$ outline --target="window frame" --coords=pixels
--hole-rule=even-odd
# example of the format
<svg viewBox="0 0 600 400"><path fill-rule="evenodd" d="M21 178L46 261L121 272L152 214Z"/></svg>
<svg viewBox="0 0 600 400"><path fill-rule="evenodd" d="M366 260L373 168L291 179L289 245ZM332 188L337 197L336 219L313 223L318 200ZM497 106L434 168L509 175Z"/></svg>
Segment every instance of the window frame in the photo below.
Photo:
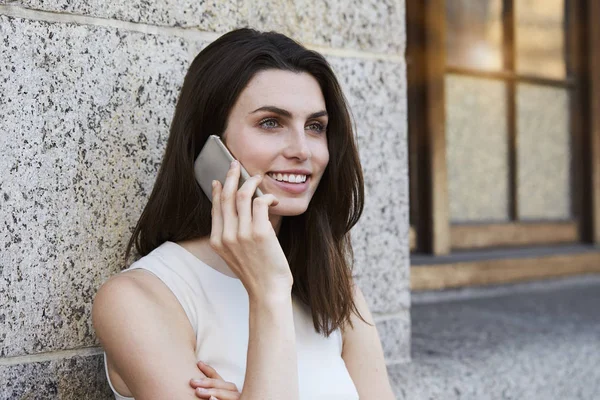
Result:
<svg viewBox="0 0 600 400"><path fill-rule="evenodd" d="M600 244L600 115L591 111L600 109L600 78L591 72L600 70L600 28L592 20L592 15L598 15L599 1L571 0L566 15L569 19L565 43L571 76L563 80L520 74L515 71L515 21L513 0L503 0L503 37L504 70L496 72L446 66L445 45L445 0L407 2L407 69L409 113L408 118L409 130L411 226L415 239L410 250L437 255L449 254L452 250L485 247L534 245L573 242ZM450 222L447 180L445 120L445 96L444 79L447 73L502 80L507 83L507 116L510 154L509 165L510 192L509 205L510 222L494 224L458 224ZM517 222L518 213L516 167L517 130L516 125L516 87L520 82L562 88L570 91L570 132L572 136L572 163L571 168L572 218L567 221Z"/></svg>

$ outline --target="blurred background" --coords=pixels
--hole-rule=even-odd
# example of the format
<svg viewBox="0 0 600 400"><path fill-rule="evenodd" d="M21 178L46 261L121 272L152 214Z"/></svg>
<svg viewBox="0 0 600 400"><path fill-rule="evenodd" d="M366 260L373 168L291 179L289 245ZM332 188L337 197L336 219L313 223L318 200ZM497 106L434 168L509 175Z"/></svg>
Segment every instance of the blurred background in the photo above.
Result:
<svg viewBox="0 0 600 400"><path fill-rule="evenodd" d="M600 94L600 2L593 0L443 0L435 1L407 1L407 37L410 204L411 292L411 361L399 381L408 382L407 399L600 399L598 348L600 344Z"/></svg>

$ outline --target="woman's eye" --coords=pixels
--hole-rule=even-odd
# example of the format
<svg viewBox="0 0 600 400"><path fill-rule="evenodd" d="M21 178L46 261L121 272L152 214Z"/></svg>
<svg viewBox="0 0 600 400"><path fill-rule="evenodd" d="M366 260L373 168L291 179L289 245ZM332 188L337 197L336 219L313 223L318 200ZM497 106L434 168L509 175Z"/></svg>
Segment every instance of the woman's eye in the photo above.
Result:
<svg viewBox="0 0 600 400"><path fill-rule="evenodd" d="M325 130L325 126L320 123L316 122L310 124L306 127L309 129L318 132L324 132Z"/></svg>
<svg viewBox="0 0 600 400"><path fill-rule="evenodd" d="M261 127L268 129L272 129L277 127L279 126L278 122L274 119L265 119L259 123Z"/></svg>

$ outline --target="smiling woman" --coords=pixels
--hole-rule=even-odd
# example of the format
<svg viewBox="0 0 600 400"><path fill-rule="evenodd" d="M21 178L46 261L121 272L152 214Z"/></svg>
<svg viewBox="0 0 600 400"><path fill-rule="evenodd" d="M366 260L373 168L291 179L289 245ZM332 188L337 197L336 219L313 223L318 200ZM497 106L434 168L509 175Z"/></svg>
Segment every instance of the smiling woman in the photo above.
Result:
<svg viewBox="0 0 600 400"><path fill-rule="evenodd" d="M224 35L199 53L188 70L178 101L163 161L153 191L130 239L126 258L133 248L143 257L101 287L94 301L93 323L105 352L106 371L116 398L156 399L177 398L260 399L393 399L378 333L360 290L352 280L350 229L357 223L363 208L363 179L348 109L336 77L323 57L280 34L242 29ZM235 158L224 184L213 182L212 199L205 196L194 178L194 161L210 135L219 135ZM242 164L251 177L238 187ZM265 195L252 197L258 187Z"/></svg>

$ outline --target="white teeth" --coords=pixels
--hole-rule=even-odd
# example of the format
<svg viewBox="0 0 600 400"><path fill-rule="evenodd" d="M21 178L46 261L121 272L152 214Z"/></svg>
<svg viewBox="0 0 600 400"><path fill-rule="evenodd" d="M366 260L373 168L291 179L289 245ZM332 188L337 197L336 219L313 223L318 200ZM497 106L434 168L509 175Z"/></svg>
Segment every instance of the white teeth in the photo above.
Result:
<svg viewBox="0 0 600 400"><path fill-rule="evenodd" d="M301 175L274 173L269 173L270 176L275 179L279 181L294 183L302 183L306 181L307 177L306 175Z"/></svg>

